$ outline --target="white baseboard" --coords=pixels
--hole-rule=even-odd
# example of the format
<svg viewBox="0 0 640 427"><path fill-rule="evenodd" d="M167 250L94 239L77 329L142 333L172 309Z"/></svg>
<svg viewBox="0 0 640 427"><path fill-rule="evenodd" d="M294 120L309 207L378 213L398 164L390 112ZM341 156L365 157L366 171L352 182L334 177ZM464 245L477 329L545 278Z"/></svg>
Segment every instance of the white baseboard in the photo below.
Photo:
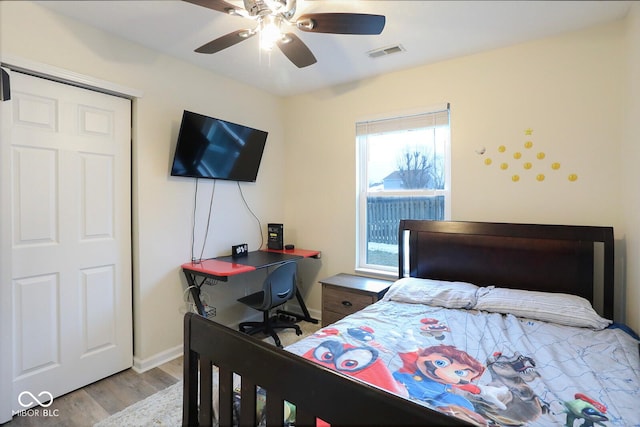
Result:
<svg viewBox="0 0 640 427"><path fill-rule="evenodd" d="M165 350L145 359L141 359L134 356L132 369L139 374L159 366L183 355L184 348L182 344L166 350ZM262 316L258 313L247 318L241 321L260 321ZM309 312L312 318L320 319L321 311L310 309ZM291 303L287 308L292 309L294 312L301 313L300 307L296 304ZM237 329L239 322L227 326L233 329Z"/></svg>
<svg viewBox="0 0 640 427"><path fill-rule="evenodd" d="M302 311L299 305L295 303L291 302L292 303L287 303L286 306L287 310L297 313L303 314L302 313ZM319 320L320 322L321 318L321 312L320 310L312 309L307 308L310 316L315 319Z"/></svg>
<svg viewBox="0 0 640 427"><path fill-rule="evenodd" d="M132 369L138 373L142 373L149 370L168 362L174 359L183 355L184 347L182 344L169 349L168 349L148 358L144 359L140 359L134 356Z"/></svg>

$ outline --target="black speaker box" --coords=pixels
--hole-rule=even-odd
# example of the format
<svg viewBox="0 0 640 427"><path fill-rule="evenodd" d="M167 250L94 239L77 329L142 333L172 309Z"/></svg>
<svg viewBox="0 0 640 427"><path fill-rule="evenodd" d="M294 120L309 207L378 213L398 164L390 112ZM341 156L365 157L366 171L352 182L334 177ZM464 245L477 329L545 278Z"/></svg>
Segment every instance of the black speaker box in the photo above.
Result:
<svg viewBox="0 0 640 427"><path fill-rule="evenodd" d="M267 245L269 249L281 250L284 249L283 238L283 224L269 223L268 226L268 240Z"/></svg>

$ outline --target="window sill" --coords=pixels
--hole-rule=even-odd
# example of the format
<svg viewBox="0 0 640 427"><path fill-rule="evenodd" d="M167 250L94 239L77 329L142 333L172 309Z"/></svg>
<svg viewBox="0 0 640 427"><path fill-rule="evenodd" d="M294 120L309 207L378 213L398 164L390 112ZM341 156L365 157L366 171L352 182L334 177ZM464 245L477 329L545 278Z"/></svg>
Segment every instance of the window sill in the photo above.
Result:
<svg viewBox="0 0 640 427"><path fill-rule="evenodd" d="M385 279L390 280L394 280L398 279L398 273L396 272L380 270L363 268L356 268L355 273L373 277Z"/></svg>

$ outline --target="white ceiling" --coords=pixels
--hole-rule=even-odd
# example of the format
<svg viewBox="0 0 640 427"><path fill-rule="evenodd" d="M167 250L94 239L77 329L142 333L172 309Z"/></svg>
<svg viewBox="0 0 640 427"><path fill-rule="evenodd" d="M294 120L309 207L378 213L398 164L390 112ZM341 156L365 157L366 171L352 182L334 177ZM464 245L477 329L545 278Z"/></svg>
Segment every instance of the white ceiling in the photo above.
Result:
<svg viewBox="0 0 640 427"><path fill-rule="evenodd" d="M298 0L297 15L313 12L353 12L386 15L386 25L382 34L370 36L308 33L297 31L298 35L314 54L319 62L299 70L278 49L269 54L259 52L256 36L213 55L195 53L194 49L209 41L238 29L253 27L253 22L241 17L231 16L182 1L172 0L106 1L38 1L42 6L161 52L278 95L286 96L334 85L342 84L393 71L568 32L622 18L630 8L629 1L417 1ZM406 51L373 59L367 55L367 51L401 44ZM227 0L231 3L241 5L239 1Z"/></svg>

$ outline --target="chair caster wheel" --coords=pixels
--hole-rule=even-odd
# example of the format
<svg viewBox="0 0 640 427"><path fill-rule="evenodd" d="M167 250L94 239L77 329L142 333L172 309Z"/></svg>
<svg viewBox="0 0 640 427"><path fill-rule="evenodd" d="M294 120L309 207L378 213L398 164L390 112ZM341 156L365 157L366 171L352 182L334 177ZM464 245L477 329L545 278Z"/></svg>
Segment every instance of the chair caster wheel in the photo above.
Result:
<svg viewBox="0 0 640 427"><path fill-rule="evenodd" d="M300 330L296 330L296 335L302 335L302 331Z"/></svg>

